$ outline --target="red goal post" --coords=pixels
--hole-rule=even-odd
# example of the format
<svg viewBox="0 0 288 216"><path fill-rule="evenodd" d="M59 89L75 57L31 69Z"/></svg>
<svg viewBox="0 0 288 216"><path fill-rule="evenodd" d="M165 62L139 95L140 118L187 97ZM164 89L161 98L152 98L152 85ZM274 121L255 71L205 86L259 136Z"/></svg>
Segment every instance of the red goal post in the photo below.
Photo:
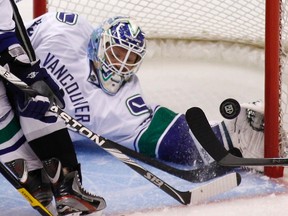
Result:
<svg viewBox="0 0 288 216"><path fill-rule="evenodd" d="M47 12L48 10L48 4L47 0L33 0L33 16L34 18L39 16Z"/></svg>
<svg viewBox="0 0 288 216"><path fill-rule="evenodd" d="M97 25L105 18L116 15L129 15L137 18L148 38L170 39L181 40L192 40L216 42L221 41L227 43L237 43L265 50L263 59L265 67L265 109L265 157L279 157L279 150L287 152L286 146L288 123L288 88L287 49L288 45L287 41L288 27L287 19L288 5L287 0L256 0L258 1L244 0L239 1L231 0L217 1L163 0L159 1L137 0L128 0L124 1L116 0L34 0L34 16L36 17L42 14L47 10L55 11L69 11L76 12L85 16L92 23ZM265 174L271 177L279 177L283 176L283 167L270 167L265 169Z"/></svg>
<svg viewBox="0 0 288 216"><path fill-rule="evenodd" d="M281 19L281 15L286 15L287 11L282 11L281 1L270 0L266 0L266 22L265 29L266 27L265 36L265 157L277 157L279 154L279 149L280 145L285 145L287 138L287 133L281 135L281 130L287 130L284 125L285 121L284 117L288 118L282 114L288 110L284 110L284 106L287 106L287 95L284 94L284 87L288 87L283 83L288 81L286 80L281 80L287 76L281 77L281 73L284 73L286 62L281 60L281 54L285 59L286 55L286 51L282 52L282 48L285 49L287 45L286 39L284 44L281 43L281 37L287 37L287 35L282 35L281 28L285 23ZM283 167L265 167L265 174L272 177L283 177ZM287 6L283 9L287 10ZM287 67L285 71L287 72Z"/></svg>

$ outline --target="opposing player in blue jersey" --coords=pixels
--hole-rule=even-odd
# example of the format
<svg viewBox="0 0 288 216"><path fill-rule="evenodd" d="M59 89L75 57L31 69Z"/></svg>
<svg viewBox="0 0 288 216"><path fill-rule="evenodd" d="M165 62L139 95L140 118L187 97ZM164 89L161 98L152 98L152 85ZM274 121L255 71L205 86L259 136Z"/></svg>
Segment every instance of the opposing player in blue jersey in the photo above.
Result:
<svg viewBox="0 0 288 216"><path fill-rule="evenodd" d="M129 17L116 17L108 19L95 29L85 20L76 14L58 12L46 14L27 24L27 31L37 55L41 60L42 66L46 68L58 85L65 90L65 111L96 133L127 147L143 154L163 160L180 164L200 165L212 163L211 157L205 153L201 146L190 131L184 116L160 105L154 105L146 103L143 97L139 80L136 74L146 54L146 42L145 35L141 28ZM264 153L263 140L263 110L260 102L250 105L249 114L247 109L242 109L237 119L227 120L212 125L214 132L226 148L245 157L263 157ZM76 133L70 132L74 141L86 139Z"/></svg>

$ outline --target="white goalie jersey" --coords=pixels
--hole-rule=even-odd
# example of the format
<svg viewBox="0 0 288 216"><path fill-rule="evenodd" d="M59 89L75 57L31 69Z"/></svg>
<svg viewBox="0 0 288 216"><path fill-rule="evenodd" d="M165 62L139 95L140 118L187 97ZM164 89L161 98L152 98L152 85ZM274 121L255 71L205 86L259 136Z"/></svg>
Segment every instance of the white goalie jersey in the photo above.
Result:
<svg viewBox="0 0 288 216"><path fill-rule="evenodd" d="M27 32L29 36L36 53L37 58L41 60L42 65L65 92L65 111L94 132L104 137L127 146L128 147L134 149L134 142L139 134L149 123L151 119L151 108L146 105L143 99L139 82L137 76L134 76L115 96L111 96L105 93L102 89L87 81L91 70L90 63L87 54L87 49L91 34L94 28L85 20L75 14L62 13L49 13L37 18L30 23L26 23ZM87 139L71 131L71 136L74 141L81 139Z"/></svg>

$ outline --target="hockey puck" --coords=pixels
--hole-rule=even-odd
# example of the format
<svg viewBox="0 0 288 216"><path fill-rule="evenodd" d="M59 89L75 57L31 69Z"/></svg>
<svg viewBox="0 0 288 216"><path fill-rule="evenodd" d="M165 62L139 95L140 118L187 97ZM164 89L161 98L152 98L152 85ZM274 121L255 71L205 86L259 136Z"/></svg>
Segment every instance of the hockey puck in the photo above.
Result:
<svg viewBox="0 0 288 216"><path fill-rule="evenodd" d="M229 99L224 100L220 105L219 109L222 116L227 119L232 119L236 118L239 114L241 109L240 105L237 100L231 98L227 98Z"/></svg>

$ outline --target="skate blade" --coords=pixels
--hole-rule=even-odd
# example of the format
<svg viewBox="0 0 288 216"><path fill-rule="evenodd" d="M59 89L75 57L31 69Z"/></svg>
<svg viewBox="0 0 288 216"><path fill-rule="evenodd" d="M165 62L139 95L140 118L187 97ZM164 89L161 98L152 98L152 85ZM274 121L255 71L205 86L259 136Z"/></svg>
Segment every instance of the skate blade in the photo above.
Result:
<svg viewBox="0 0 288 216"><path fill-rule="evenodd" d="M59 216L102 216L103 212L103 210L99 211L97 211L89 214L85 214L83 213L82 215L82 212L78 212L62 215L63 214L59 214Z"/></svg>
<svg viewBox="0 0 288 216"><path fill-rule="evenodd" d="M52 202L51 202L46 206L44 206L48 209L46 210L49 210L51 214L57 216L58 214L56 207L56 205Z"/></svg>

